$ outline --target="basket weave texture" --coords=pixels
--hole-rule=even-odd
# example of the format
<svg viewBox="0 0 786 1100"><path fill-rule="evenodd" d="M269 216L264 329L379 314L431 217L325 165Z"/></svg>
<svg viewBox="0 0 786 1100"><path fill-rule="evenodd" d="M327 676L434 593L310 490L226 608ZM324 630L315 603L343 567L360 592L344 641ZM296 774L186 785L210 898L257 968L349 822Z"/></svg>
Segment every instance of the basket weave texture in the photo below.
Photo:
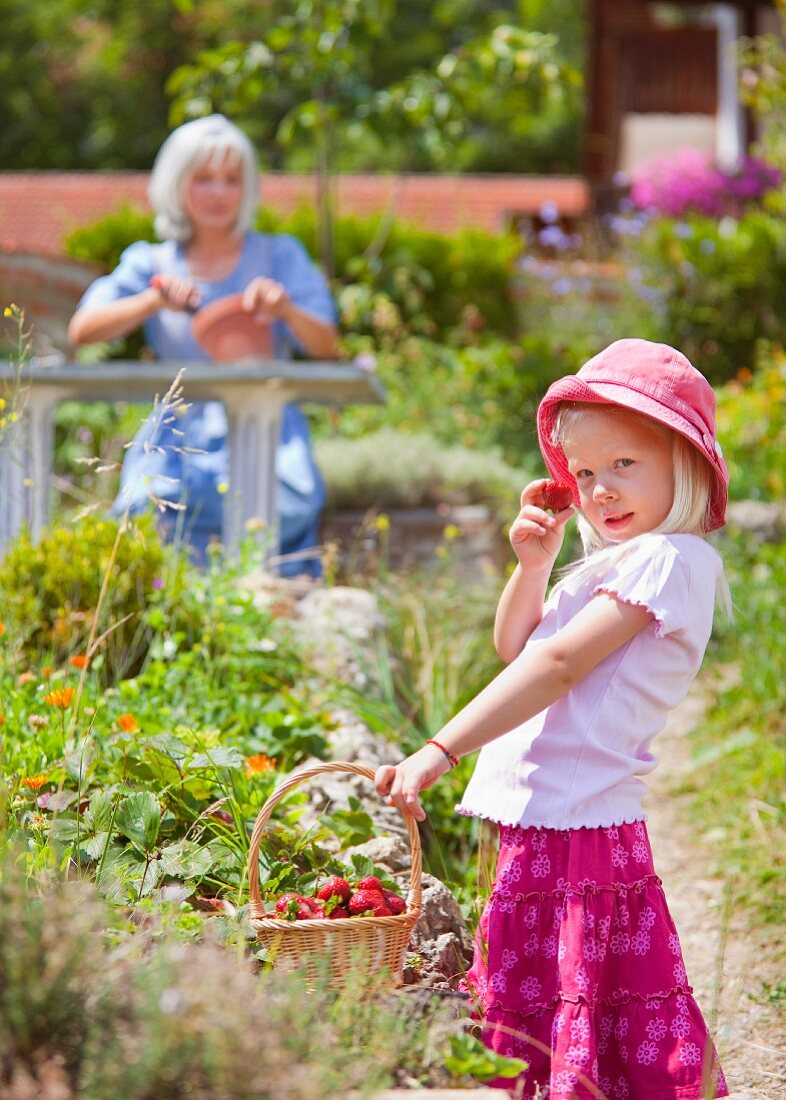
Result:
<svg viewBox="0 0 786 1100"><path fill-rule="evenodd" d="M247 866L250 895L250 924L258 939L269 951L273 965L307 971L309 981L315 981L319 975L331 985L342 985L351 974L357 974L359 966L369 975L386 971L392 984L400 983L406 949L421 910L422 894L422 852L417 825L412 815L404 815L411 849L410 883L405 912L399 915L378 917L368 916L327 920L287 921L265 913L259 886L259 847L274 808L294 788L306 780L331 772L345 772L359 775L373 782L375 771L364 765L345 762L328 762L293 774L276 789L261 808L252 833Z"/></svg>

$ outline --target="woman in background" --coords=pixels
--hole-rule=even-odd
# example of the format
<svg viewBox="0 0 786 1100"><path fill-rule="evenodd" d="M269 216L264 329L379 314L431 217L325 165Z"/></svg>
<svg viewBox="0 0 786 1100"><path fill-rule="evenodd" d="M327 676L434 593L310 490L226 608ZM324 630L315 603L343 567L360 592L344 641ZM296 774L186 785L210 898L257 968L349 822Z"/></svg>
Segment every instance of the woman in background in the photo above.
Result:
<svg viewBox="0 0 786 1100"><path fill-rule="evenodd" d="M167 138L155 159L148 191L160 243L137 241L125 250L116 269L90 285L69 324L68 337L75 346L121 338L141 326L148 344L160 360L185 361L209 360L191 333L192 311L229 295L241 293L244 310L272 323L275 358L288 359L294 350L316 359L336 358L338 336L335 311L327 283L298 240L289 234L265 234L252 229L260 189L254 149L243 133L223 116L214 115L182 125ZM208 543L222 537L222 484L228 481L227 421L223 404L216 402L192 404L176 424L155 425L155 448L144 447L154 429L146 420L126 454L115 511L139 514L156 498L182 506L164 528L168 534L176 527L202 560ZM321 568L316 549L318 519L325 500L324 485L312 455L308 423L297 405L285 406L276 464L281 555L294 555L282 563L280 572L319 575Z"/></svg>

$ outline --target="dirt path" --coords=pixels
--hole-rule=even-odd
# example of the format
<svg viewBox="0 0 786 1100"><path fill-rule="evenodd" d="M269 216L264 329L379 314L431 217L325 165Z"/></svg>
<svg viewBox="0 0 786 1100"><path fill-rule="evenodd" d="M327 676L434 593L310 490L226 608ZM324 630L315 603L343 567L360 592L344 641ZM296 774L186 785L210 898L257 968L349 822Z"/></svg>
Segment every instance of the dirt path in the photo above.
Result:
<svg viewBox="0 0 786 1100"><path fill-rule="evenodd" d="M775 928L756 930L746 927L746 914L735 910L722 881L711 877L712 856L708 841L692 825L686 807L670 791L691 764L686 734L700 722L705 703L698 689L675 712L655 746L661 762L654 776L646 806L656 868L662 877L669 904L681 938L687 969L699 1002L711 1026L734 1100L786 1100L786 1025L773 1006L761 1001L763 984L784 980L773 964L773 939L779 934Z"/></svg>

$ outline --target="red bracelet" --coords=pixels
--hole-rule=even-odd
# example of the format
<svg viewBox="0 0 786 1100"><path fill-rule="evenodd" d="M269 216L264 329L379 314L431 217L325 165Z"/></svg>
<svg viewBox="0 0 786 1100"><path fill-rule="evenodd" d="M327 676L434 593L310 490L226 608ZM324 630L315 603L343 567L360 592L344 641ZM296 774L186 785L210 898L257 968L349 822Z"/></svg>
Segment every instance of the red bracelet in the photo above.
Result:
<svg viewBox="0 0 786 1100"><path fill-rule="evenodd" d="M436 740L432 739L427 739L425 743L433 745L442 751L442 752L449 761L452 767L458 766L459 762L459 757L453 753L450 752L446 747Z"/></svg>

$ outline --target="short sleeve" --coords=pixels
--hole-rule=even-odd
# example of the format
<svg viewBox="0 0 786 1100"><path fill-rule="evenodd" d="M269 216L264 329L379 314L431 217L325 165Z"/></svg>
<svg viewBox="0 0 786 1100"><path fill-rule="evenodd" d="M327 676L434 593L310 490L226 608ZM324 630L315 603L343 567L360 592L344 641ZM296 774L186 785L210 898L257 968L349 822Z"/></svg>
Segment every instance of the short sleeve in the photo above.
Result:
<svg viewBox="0 0 786 1100"><path fill-rule="evenodd" d="M327 281L321 272L311 259L303 245L293 235L281 234L276 239L273 276L285 286L294 304L326 322L336 323L336 311Z"/></svg>
<svg viewBox="0 0 786 1100"><path fill-rule="evenodd" d="M655 635L660 638L685 628L702 616L702 608L696 604L697 593L692 591L692 568L687 556L665 536L649 535L639 539L611 562L605 575L594 587L593 594L606 593L625 603L643 607L650 611L655 621ZM709 613L711 621L714 604L714 584L710 594ZM701 586L702 603L705 586Z"/></svg>
<svg viewBox="0 0 786 1100"><path fill-rule="evenodd" d="M154 245L146 241L137 241L124 250L117 266L112 272L95 280L87 289L76 309L103 305L140 292L147 287L154 272Z"/></svg>

